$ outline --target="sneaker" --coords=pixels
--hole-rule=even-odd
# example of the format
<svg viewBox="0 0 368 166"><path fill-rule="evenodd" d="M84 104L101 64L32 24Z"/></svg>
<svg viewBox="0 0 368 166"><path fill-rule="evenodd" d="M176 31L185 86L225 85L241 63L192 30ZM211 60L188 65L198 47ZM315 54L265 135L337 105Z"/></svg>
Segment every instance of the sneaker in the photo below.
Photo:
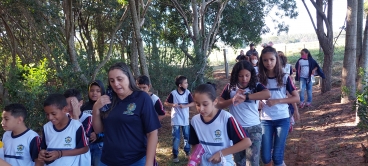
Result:
<svg viewBox="0 0 368 166"><path fill-rule="evenodd" d="M299 104L299 108L304 108L305 104L306 103L302 102Z"/></svg>
<svg viewBox="0 0 368 166"><path fill-rule="evenodd" d="M308 101L305 106L308 107L312 106L311 105L310 101L309 103Z"/></svg>
<svg viewBox="0 0 368 166"><path fill-rule="evenodd" d="M178 163L179 161L179 159L177 157L172 160L174 163Z"/></svg>

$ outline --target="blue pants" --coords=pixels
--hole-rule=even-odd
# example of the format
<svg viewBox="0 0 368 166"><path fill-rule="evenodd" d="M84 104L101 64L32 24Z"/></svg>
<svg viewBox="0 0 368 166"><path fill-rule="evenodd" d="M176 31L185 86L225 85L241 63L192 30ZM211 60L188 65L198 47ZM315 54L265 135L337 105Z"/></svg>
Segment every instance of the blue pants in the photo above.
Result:
<svg viewBox="0 0 368 166"><path fill-rule="evenodd" d="M101 157L103 145L103 142L98 142L100 143L92 143L89 145L91 156L91 160L92 160L91 162L93 166L107 166L107 165L101 162Z"/></svg>
<svg viewBox="0 0 368 166"><path fill-rule="evenodd" d="M190 151L190 146L188 142L189 138L189 126L190 125L186 126L173 125L172 128L173 143L173 147L172 151L174 158L177 158L179 153L179 147L181 134L180 136L180 126L182 129L182 131L184 139L184 151L188 154Z"/></svg>
<svg viewBox="0 0 368 166"><path fill-rule="evenodd" d="M262 139L261 152L261 156L263 163L267 164L271 162L271 155L275 166L278 166L283 164L285 146L289 128L290 122L290 118L283 118L285 119L271 120L263 120L261 121L262 131ZM271 154L271 149L273 149L273 151Z"/></svg>
<svg viewBox="0 0 368 166"><path fill-rule="evenodd" d="M300 82L299 80L300 86L300 101L301 103L304 102L304 92L306 89L307 93L307 102L310 103L312 102L312 83L310 80L308 83L308 78L304 78L300 77Z"/></svg>

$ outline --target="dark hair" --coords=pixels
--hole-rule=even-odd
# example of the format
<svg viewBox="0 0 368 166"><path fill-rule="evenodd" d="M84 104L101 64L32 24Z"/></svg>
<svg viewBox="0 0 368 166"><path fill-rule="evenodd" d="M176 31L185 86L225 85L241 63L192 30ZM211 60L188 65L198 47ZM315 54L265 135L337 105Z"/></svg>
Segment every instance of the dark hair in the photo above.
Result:
<svg viewBox="0 0 368 166"><path fill-rule="evenodd" d="M45 100L43 105L44 107L49 106L54 106L59 109L61 110L66 106L67 106L66 98L61 94L50 94Z"/></svg>
<svg viewBox="0 0 368 166"><path fill-rule="evenodd" d="M277 51L278 54L280 58L280 60L282 67L285 67L287 63L287 58L282 51Z"/></svg>
<svg viewBox="0 0 368 166"><path fill-rule="evenodd" d="M135 80L132 73L131 73L130 69L126 64L122 62L117 62L119 63L116 63L109 68L108 72L109 72L115 69L119 69L120 70L128 77L129 81L129 88L133 91L141 91L136 85ZM110 85L110 80L108 84Z"/></svg>
<svg viewBox="0 0 368 166"><path fill-rule="evenodd" d="M179 86L179 85L183 83L183 81L187 79L185 76L179 75L175 78L175 83L178 88Z"/></svg>
<svg viewBox="0 0 368 166"><path fill-rule="evenodd" d="M249 89L253 89L256 88L256 84L258 80L257 77L256 72L252 64L249 63L251 62L245 61L239 61L234 65L231 73L230 82L230 87L228 88L236 88L237 83L238 85L238 80L239 72L244 69L249 71L251 73L251 77L249 82L248 85Z"/></svg>
<svg viewBox="0 0 368 166"><path fill-rule="evenodd" d="M194 91L194 95L198 94L197 93L201 94L206 93L211 100L213 101L215 100L217 96L216 95L216 85L210 82L205 83L207 84L202 84L196 87Z"/></svg>
<svg viewBox="0 0 368 166"><path fill-rule="evenodd" d="M266 85L268 84L267 79L268 81L268 77L266 72L267 70L264 65L263 62L263 56L267 53L273 53L275 57L276 61L275 67L274 70L276 78L277 84L278 86L282 86L283 84L283 79L284 73L281 66L280 59L276 51L273 47L269 46L268 46L263 49L260 58L259 69L259 75L258 73L260 83L264 84L262 85Z"/></svg>
<svg viewBox="0 0 368 166"><path fill-rule="evenodd" d="M307 53L309 59L311 57L312 59L312 56L309 50L305 48L300 51L302 51L306 53Z"/></svg>
<svg viewBox="0 0 368 166"><path fill-rule="evenodd" d="M254 43L252 43L248 46L254 46Z"/></svg>
<svg viewBox="0 0 368 166"><path fill-rule="evenodd" d="M245 55L241 55L239 59L239 61L249 61L249 57Z"/></svg>
<svg viewBox="0 0 368 166"><path fill-rule="evenodd" d="M10 104L4 107L4 111L6 112L10 112L11 116L16 117L14 118L23 117L23 120L25 120L27 116L27 110L22 104L14 103L15 104Z"/></svg>
<svg viewBox="0 0 368 166"><path fill-rule="evenodd" d="M257 57L257 59L259 59L258 52L252 52L251 57L252 55Z"/></svg>
<svg viewBox="0 0 368 166"><path fill-rule="evenodd" d="M80 92L76 89L71 88L73 89L68 89L63 93L65 94L63 94L65 98L74 97L76 97L78 101L81 101L82 100L82 96Z"/></svg>
<svg viewBox="0 0 368 166"><path fill-rule="evenodd" d="M148 77L144 75L142 75L137 78L137 82L138 84L150 86L150 81Z"/></svg>

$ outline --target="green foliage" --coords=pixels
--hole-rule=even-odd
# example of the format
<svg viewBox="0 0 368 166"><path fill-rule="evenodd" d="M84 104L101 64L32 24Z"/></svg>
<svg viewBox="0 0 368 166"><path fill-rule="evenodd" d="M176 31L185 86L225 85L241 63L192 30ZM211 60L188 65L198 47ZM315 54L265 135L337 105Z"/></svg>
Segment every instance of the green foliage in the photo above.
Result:
<svg viewBox="0 0 368 166"><path fill-rule="evenodd" d="M364 130L368 130L368 88L366 80L363 80L363 84L364 88L362 92L357 91L357 97L355 103L354 101L353 110L354 112L357 111L358 116L360 120L358 127L359 127ZM362 72L362 74L365 74L365 72Z"/></svg>

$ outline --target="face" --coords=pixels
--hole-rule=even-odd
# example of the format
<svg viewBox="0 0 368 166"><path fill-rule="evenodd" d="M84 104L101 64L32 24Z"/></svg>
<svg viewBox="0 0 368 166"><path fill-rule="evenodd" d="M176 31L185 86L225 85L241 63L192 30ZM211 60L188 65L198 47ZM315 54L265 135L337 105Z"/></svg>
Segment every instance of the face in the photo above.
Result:
<svg viewBox="0 0 368 166"><path fill-rule="evenodd" d="M301 56L307 56L307 53L303 51L301 51L300 55L301 53Z"/></svg>
<svg viewBox="0 0 368 166"><path fill-rule="evenodd" d="M265 53L262 57L262 62L266 69L269 70L273 70L276 64L277 59L276 58L275 54L271 52L269 52Z"/></svg>
<svg viewBox="0 0 368 166"><path fill-rule="evenodd" d="M101 89L100 87L96 85L92 85L89 90L88 95L91 100L95 101L99 100L98 99L101 95Z"/></svg>
<svg viewBox="0 0 368 166"><path fill-rule="evenodd" d="M129 78L119 69L114 69L110 71L109 70L108 79L109 77L109 82L114 92L119 96L125 97L133 91L129 88L130 83L129 80Z"/></svg>
<svg viewBox="0 0 368 166"><path fill-rule="evenodd" d="M241 49L240 54L243 55L244 53L243 49L242 51Z"/></svg>
<svg viewBox="0 0 368 166"><path fill-rule="evenodd" d="M257 60L259 59L255 56L253 54L250 58L251 62L253 60Z"/></svg>
<svg viewBox="0 0 368 166"><path fill-rule="evenodd" d="M150 88L151 87L145 84L137 84L137 85L139 88L140 89L145 92L148 93L149 93Z"/></svg>
<svg viewBox="0 0 368 166"><path fill-rule="evenodd" d="M245 88L247 87L249 82L251 78L251 72L245 69L243 69L239 71L238 76L238 84L242 87L240 88Z"/></svg>
<svg viewBox="0 0 368 166"><path fill-rule="evenodd" d="M179 86L184 88L185 89L189 88L188 87L188 83L186 78L180 85L179 83Z"/></svg>
<svg viewBox="0 0 368 166"><path fill-rule="evenodd" d="M255 46L250 46L250 49L253 50L255 49Z"/></svg>
<svg viewBox="0 0 368 166"><path fill-rule="evenodd" d="M21 121L20 117L16 118L13 116L12 116L10 112L4 111L2 113L2 119L1 123L4 130L7 131L12 131L16 128L17 124L19 124Z"/></svg>
<svg viewBox="0 0 368 166"><path fill-rule="evenodd" d="M203 93L195 93L194 97L195 105L196 103L196 108L197 110L200 114L201 115L205 117L212 117L214 116L213 113L216 109L215 105L217 104L217 99L214 101L212 101L208 95L209 94Z"/></svg>
<svg viewBox="0 0 368 166"><path fill-rule="evenodd" d="M73 114L73 107L71 103L73 102L71 101L77 101L78 103L78 107L80 108L83 104L83 101L82 100L78 102L78 100L76 97L70 97L66 98L66 100L68 105L67 106L68 112L69 114Z"/></svg>
<svg viewBox="0 0 368 166"><path fill-rule="evenodd" d="M53 125L58 126L62 125L68 121L68 118L66 114L68 111L67 106L65 107L61 110L56 107L57 106L51 105L49 106L45 106L44 109L47 118Z"/></svg>

